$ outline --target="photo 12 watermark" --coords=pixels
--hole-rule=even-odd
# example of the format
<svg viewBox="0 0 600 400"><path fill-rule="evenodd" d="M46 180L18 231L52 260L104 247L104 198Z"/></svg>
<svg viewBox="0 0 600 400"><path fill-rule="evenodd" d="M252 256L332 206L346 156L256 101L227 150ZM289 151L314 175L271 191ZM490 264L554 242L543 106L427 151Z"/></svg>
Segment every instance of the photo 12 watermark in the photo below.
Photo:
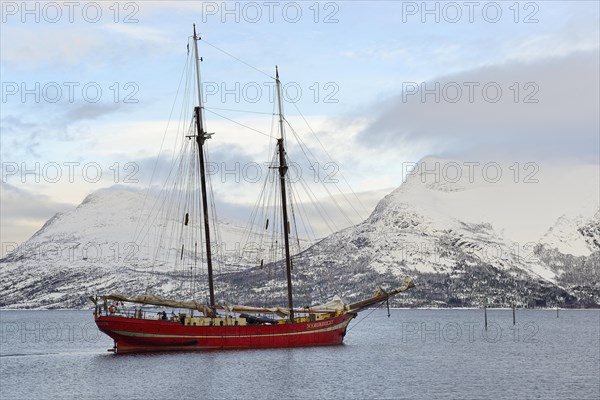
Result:
<svg viewBox="0 0 600 400"><path fill-rule="evenodd" d="M89 265L97 263L102 263L120 265L131 264L143 259L150 259L150 255L142 256L141 247L138 243L134 242L102 241L103 242L93 241L79 242L75 241L55 242L42 242L29 241L19 244L12 242L2 242L2 253L8 255L7 259L25 259L31 262L41 265L47 265L53 263L65 263L71 265Z"/></svg>
<svg viewBox="0 0 600 400"><path fill-rule="evenodd" d="M538 84L532 81L524 82L512 82L508 85L493 81L482 82L472 81L453 82L402 82L402 102L407 103L417 101L424 103L487 103L491 104L498 103L502 101L509 101L515 103L536 104L540 102L538 95L540 88Z"/></svg>
<svg viewBox="0 0 600 400"><path fill-rule="evenodd" d="M536 184L540 182L538 174L540 170L540 165L536 162L531 161L521 162L517 161L511 162L483 161L466 161L462 162L452 161L421 161L419 162L403 162L401 167L404 180L411 179L417 179L424 184L447 184L464 183L473 184L477 182L483 182L493 184L503 181L518 184Z"/></svg>
<svg viewBox="0 0 600 400"><path fill-rule="evenodd" d="M534 322L518 323L503 327L499 324L495 322L491 322L486 325L479 322L472 321L459 323L457 322L423 322L403 321L401 325L401 341L405 344L419 341L426 344L439 343L473 343L477 341L482 341L488 343L496 343L502 341L510 341L514 343L522 343L531 344L540 342L539 331L539 325Z"/></svg>
<svg viewBox="0 0 600 400"><path fill-rule="evenodd" d="M253 24L260 23L281 23L294 24L304 21L320 24L335 24L339 22L340 2L324 1L264 1L260 2L252 1L202 1L202 22L241 23Z"/></svg>
<svg viewBox="0 0 600 400"><path fill-rule="evenodd" d="M508 21L517 24L532 24L539 23L539 15L540 7L537 2L507 1L498 2L462 1L402 1L401 6L402 23L416 22L421 23L444 23L448 24L467 23L472 24L477 23L496 24L504 21Z"/></svg>
<svg viewBox="0 0 600 400"><path fill-rule="evenodd" d="M102 83L92 81L84 82L57 82L53 81L49 82L17 82L3 81L1 85L1 95L2 103L57 103L61 102L72 103L97 103L104 99L105 101L117 103L138 103L139 85L135 82L128 82L122 83L118 82Z"/></svg>
<svg viewBox="0 0 600 400"><path fill-rule="evenodd" d="M447 258L449 249L455 250L460 249L464 254L487 264L494 264L500 261L507 264L520 263L536 263L540 262L537 252L542 244L535 242L513 242L508 245L496 242L479 242L473 239L448 234L436 242L428 241L405 241L394 244L394 250L396 255L395 262L401 265L408 264L415 262L425 262L439 265ZM485 229L485 226L480 226L479 229Z"/></svg>
<svg viewBox="0 0 600 400"><path fill-rule="evenodd" d="M101 337L101 333L94 322L88 322L84 323L71 321L51 322L15 321L2 321L0 324L0 342L3 345L10 345L16 343L76 343L80 342L91 343L95 343L99 341Z"/></svg>
<svg viewBox="0 0 600 400"><path fill-rule="evenodd" d="M206 162L206 175L223 183L258 183L267 180L271 183L279 179L279 175L273 173L275 166L271 163L248 162L244 163L236 162ZM327 162L323 163L315 162L309 165L304 165L294 162L289 162L286 177L287 181L291 183L297 183L302 181L327 184L338 184L339 165L334 162Z"/></svg>
<svg viewBox="0 0 600 400"><path fill-rule="evenodd" d="M205 103L209 104L216 101L222 103L230 102L241 103L250 103L252 104L264 101L274 105L276 101L275 88L277 84L273 81L265 81L263 82L203 82L203 99ZM330 81L325 82L314 82L309 85L304 86L297 82L290 82L282 83L281 88L281 93L284 100L288 103L297 103L303 98L316 103L339 103L338 95L340 90L339 86L336 82Z"/></svg>
<svg viewBox="0 0 600 400"><path fill-rule="evenodd" d="M1 163L1 171L2 181L6 183L49 183L53 184L58 183L97 183L104 179L108 179L117 184L135 184L139 183L138 175L140 168L136 162L114 162L109 165L103 165L95 161L81 162L77 161L49 162L20 162L9 161Z"/></svg>
<svg viewBox="0 0 600 400"><path fill-rule="evenodd" d="M126 1L42 1L1 1L0 5L1 19L2 23L43 23L47 24L68 23L82 23L99 24L111 22L115 23L132 24L139 23L139 13L140 7L138 2Z"/></svg>

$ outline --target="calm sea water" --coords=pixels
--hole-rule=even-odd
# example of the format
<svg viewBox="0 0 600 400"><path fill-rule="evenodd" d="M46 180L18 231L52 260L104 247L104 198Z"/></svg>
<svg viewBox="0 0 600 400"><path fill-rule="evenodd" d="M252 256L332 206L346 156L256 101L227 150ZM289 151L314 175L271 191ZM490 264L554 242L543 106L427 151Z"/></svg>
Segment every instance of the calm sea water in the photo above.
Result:
<svg viewBox="0 0 600 400"><path fill-rule="evenodd" d="M280 399L284 398L333 399L600 399L600 311L561 311L558 319L555 311L517 310L517 324L513 326L511 310L488 310L488 330L483 329L484 319L482 310L392 310L390 319L384 310L362 313L351 325L343 346L317 348L171 353L139 355L115 355L105 350L113 346L110 339L97 331L90 312L70 311L1 311L0 399L37 399L56 398L111 399L199 398L206 399Z"/></svg>

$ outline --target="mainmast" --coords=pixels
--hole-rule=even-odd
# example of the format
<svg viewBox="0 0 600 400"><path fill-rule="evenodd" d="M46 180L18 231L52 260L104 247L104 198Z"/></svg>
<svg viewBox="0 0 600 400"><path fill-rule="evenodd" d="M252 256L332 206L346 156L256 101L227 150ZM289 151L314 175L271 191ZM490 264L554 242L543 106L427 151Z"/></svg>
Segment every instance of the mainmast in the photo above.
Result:
<svg viewBox="0 0 600 400"><path fill-rule="evenodd" d="M204 111L201 84L198 48L197 44L198 38L196 32L195 23L194 26L194 45L199 105L194 108L194 112L196 121L197 131L196 141L198 146L202 197L202 204L204 221L206 252L208 277L210 299L209 304L210 308L215 306L212 262L211 247L210 232L208 210L208 202L206 186L206 179L204 153L203 145L206 139L210 138L211 134L207 134L204 129Z"/></svg>
<svg viewBox="0 0 600 400"><path fill-rule="evenodd" d="M289 242L289 223L287 209L287 202L285 178L288 168L285 157L284 138L284 130L282 104L281 91L281 86L278 73L278 69L276 65L276 84L278 104L279 120L280 138L277 140L279 156L279 170L282 202L283 226L286 262L288 297L288 305L290 312L290 322L294 322L292 287L291 271L292 267Z"/></svg>

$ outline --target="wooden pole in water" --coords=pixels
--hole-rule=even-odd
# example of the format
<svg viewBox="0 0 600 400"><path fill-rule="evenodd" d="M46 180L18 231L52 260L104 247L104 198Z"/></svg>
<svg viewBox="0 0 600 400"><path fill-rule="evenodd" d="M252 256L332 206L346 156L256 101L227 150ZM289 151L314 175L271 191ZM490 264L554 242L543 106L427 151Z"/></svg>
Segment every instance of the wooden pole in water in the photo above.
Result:
<svg viewBox="0 0 600 400"><path fill-rule="evenodd" d="M513 325L517 324L516 323L516 321L515 308L516 306L514 300L512 303L512 309Z"/></svg>
<svg viewBox="0 0 600 400"><path fill-rule="evenodd" d="M488 324L487 317L487 298L484 302L484 320L485 330L487 331Z"/></svg>
<svg viewBox="0 0 600 400"><path fill-rule="evenodd" d="M557 303L556 312L556 316L558 319L559 315L559 307Z"/></svg>

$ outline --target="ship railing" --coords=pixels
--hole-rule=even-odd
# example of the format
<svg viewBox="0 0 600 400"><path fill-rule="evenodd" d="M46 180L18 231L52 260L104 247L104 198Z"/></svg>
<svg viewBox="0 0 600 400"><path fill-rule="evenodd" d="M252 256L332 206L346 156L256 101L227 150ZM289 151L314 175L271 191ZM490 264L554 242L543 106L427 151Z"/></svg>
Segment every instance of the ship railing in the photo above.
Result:
<svg viewBox="0 0 600 400"><path fill-rule="evenodd" d="M128 318L155 320L180 321L181 314L176 314L172 311L170 314L154 309L145 310L140 308L130 308L122 306L113 306L114 308L109 307L105 309L101 309L96 311L97 316L106 316Z"/></svg>

